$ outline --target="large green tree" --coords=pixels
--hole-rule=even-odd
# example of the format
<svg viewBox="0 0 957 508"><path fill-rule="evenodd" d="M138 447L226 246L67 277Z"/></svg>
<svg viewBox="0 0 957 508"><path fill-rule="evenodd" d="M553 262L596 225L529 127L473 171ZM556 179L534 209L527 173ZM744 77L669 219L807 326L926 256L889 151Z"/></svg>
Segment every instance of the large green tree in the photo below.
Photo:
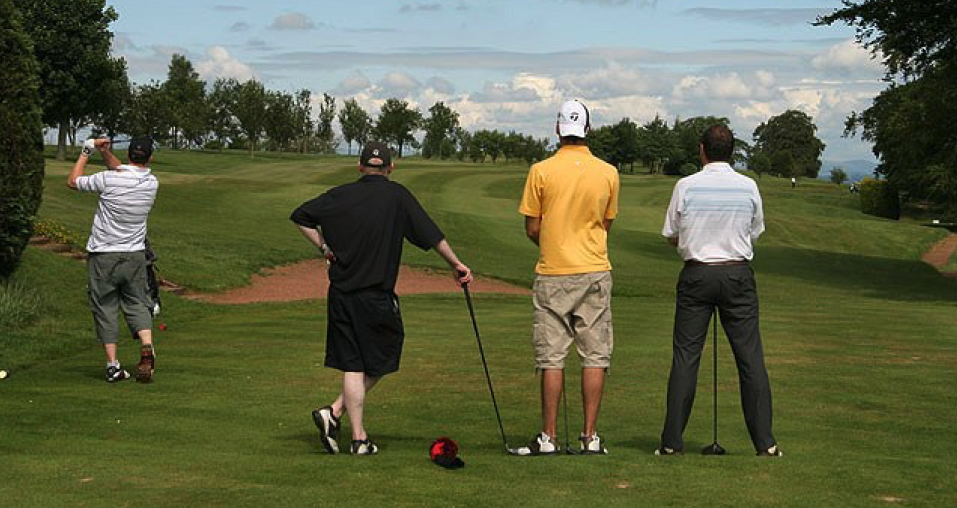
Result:
<svg viewBox="0 0 957 508"><path fill-rule="evenodd" d="M67 136L73 126L81 120L92 116L93 97L102 91L104 83L117 78L121 68L110 54L112 35L108 26L117 19L117 12L111 7L106 7L106 0L14 0L23 17L23 24L34 45L34 50L39 66L41 103L44 124L59 128L57 159L64 160Z"/></svg>
<svg viewBox="0 0 957 508"><path fill-rule="evenodd" d="M391 98L382 105L375 127L375 134L382 141L393 144L397 149L399 158L403 155L403 148L408 145L416 146L414 134L420 128L422 121L421 112L416 108L411 108L407 101Z"/></svg>
<svg viewBox="0 0 957 508"><path fill-rule="evenodd" d="M133 90L132 85L127 76L125 60L119 59L115 63L123 68L114 78L104 83L99 93L91 99L96 102L91 119L95 135L104 135L112 139L123 132L129 133L129 126L127 121L127 115L133 100Z"/></svg>
<svg viewBox="0 0 957 508"><path fill-rule="evenodd" d="M265 88L262 83L253 78L237 86L233 114L236 118L240 128L247 141L250 155L254 156L265 127L267 110L267 101Z"/></svg>
<svg viewBox="0 0 957 508"><path fill-rule="evenodd" d="M355 98L346 101L338 116L343 138L347 142L349 154L352 154L351 150L353 140L360 148L367 141L372 130L372 121L370 115L359 105Z"/></svg>
<svg viewBox="0 0 957 508"><path fill-rule="evenodd" d="M208 133L210 124L210 114L206 97L205 83L195 70L192 64L184 55L174 54L169 65L167 79L162 85L162 91L165 95L169 106L167 112L169 117L166 123L170 130L168 135L174 149L184 147L188 148L190 144L199 141L200 137Z"/></svg>
<svg viewBox="0 0 957 508"><path fill-rule="evenodd" d="M880 161L877 171L887 177L893 189L899 189L911 197L927 199L937 204L950 219L957 220L957 3L950 0L877 0L855 1L844 0L842 8L818 19L817 23L827 25L842 22L855 27L857 41L881 59L887 69L885 79L891 85L877 96L870 107L848 117L845 135L860 134L863 139L873 142L873 151Z"/></svg>
<svg viewBox="0 0 957 508"><path fill-rule="evenodd" d="M825 145L816 135L817 128L808 114L797 110L788 110L783 113L773 117L758 126L753 133L754 144L751 150L752 157L758 154L763 154L771 164L764 172L785 177L800 177L817 178L822 164L821 158ZM790 160L790 164L783 165L784 160ZM789 157L785 157L780 153L787 153Z"/></svg>
<svg viewBox="0 0 957 508"><path fill-rule="evenodd" d="M43 144L38 72L39 66L33 55L33 46L21 23L20 15L12 0L0 0L0 52L3 56L3 70L0 74L0 170L0 280L8 278L16 268L33 229L34 217L40 205L44 173Z"/></svg>
<svg viewBox="0 0 957 508"><path fill-rule="evenodd" d="M316 131L317 148L320 153L326 153L331 154L335 152L338 145L333 128L333 122L336 116L336 109L335 98L328 94L324 93L322 102L320 103Z"/></svg>
<svg viewBox="0 0 957 508"><path fill-rule="evenodd" d="M312 120L311 91L307 89L303 89L296 93L294 97L293 110L293 123L299 152L305 154L308 150L309 146L309 142L315 130L315 125Z"/></svg>
<svg viewBox="0 0 957 508"><path fill-rule="evenodd" d="M233 78L218 78L214 82L207 99L210 116L210 130L217 141L218 146L221 150L239 137L239 125L234 113L238 99L239 82Z"/></svg>
<svg viewBox="0 0 957 508"><path fill-rule="evenodd" d="M125 121L132 136L148 136L157 141L166 142L168 133L169 103L160 83L154 81L149 83L140 85L134 90L131 106L127 111Z"/></svg>
<svg viewBox="0 0 957 508"><path fill-rule="evenodd" d="M430 116L421 123L425 134L422 144L422 156L426 158L438 157L444 159L451 157L454 152L454 146L452 140L455 130L459 125L459 114L440 101L434 104L429 110Z"/></svg>
<svg viewBox="0 0 957 508"><path fill-rule="evenodd" d="M297 134L295 103L294 98L291 94L277 91L266 91L266 113L263 125L265 133L274 150L285 151Z"/></svg>

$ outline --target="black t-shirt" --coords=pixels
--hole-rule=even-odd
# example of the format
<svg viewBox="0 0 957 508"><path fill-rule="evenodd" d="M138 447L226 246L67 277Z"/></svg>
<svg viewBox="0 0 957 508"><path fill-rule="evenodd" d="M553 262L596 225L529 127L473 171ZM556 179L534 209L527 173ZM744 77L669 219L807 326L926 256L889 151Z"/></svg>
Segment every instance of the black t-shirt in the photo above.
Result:
<svg viewBox="0 0 957 508"><path fill-rule="evenodd" d="M330 283L342 292L350 292L367 288L377 288L393 292L397 278L404 238L425 251L438 244L445 237L408 189L382 175L365 175L356 182L334 188L303 204L293 212L290 218L296 224L311 228L319 227L325 240L338 259L329 268Z"/></svg>

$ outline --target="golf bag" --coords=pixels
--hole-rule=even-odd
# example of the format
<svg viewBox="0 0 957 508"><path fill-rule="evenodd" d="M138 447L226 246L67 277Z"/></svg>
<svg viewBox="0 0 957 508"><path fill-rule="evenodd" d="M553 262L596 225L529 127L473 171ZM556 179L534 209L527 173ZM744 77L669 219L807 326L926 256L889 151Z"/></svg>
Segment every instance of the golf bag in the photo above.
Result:
<svg viewBox="0 0 957 508"><path fill-rule="evenodd" d="M154 319L159 314L161 306L161 301L158 280L155 273L156 271L155 262L158 258L152 249L148 238L145 242L145 247L144 251L146 260L147 292L149 299L148 304L151 315ZM137 340L138 338L136 331L131 329L132 339Z"/></svg>
<svg viewBox="0 0 957 508"><path fill-rule="evenodd" d="M156 275L156 271L155 262L158 258L152 250L148 238L145 242L145 249L147 282L148 294L151 300L150 310L151 314L154 318L160 313L161 303L159 284Z"/></svg>

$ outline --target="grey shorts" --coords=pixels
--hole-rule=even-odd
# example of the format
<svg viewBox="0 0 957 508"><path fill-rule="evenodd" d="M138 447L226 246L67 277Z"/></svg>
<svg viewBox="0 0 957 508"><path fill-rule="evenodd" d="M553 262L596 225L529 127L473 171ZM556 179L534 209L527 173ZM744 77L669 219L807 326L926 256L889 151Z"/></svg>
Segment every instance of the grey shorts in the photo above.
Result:
<svg viewBox="0 0 957 508"><path fill-rule="evenodd" d="M605 271L581 274L557 276L537 275L533 288L534 322L533 343L537 369L562 369L570 345L574 343L583 368L609 368L613 346L613 332L611 303L612 281L611 272Z"/></svg>
<svg viewBox="0 0 957 508"><path fill-rule="evenodd" d="M93 314L97 337L102 344L114 344L118 342L119 310L121 310L132 333L152 329L152 317L150 310L152 303L148 290L146 260L144 252L109 252L107 253L91 253L87 259L89 301Z"/></svg>

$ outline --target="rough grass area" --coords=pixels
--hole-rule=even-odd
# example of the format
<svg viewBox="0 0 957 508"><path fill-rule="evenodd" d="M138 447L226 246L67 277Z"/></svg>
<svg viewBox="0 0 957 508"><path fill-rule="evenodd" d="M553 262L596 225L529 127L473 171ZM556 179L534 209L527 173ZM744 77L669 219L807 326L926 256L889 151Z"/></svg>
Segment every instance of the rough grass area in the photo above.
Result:
<svg viewBox="0 0 957 508"><path fill-rule="evenodd" d="M383 449L376 458L323 455L308 411L338 393L338 374L322 367L325 322L322 302L220 306L167 297L163 318L169 329L157 334L157 375L153 385L106 385L85 299L85 273L80 263L30 248L17 281L39 290L46 309L32 325L0 336L0 361L19 366L0 385L1 498L12 506L364 506L711 506L957 506L954 423L957 419L957 284L919 261L919 254L944 234L932 229L864 216L855 209L854 197L830 183L807 182L793 190L786 180L764 177L759 183L765 199L768 233L759 241L755 266L762 306L762 331L774 398L775 430L786 457L769 460L754 458L742 419L733 362L723 337L719 347L719 437L729 456L653 458L664 415L664 396L670 363L674 286L681 262L658 234L674 178L624 175L621 212L610 237L615 283L615 355L598 426L612 453L606 457L515 458L504 455L467 311L460 293L403 298L407 336L402 369L375 388L367 402L367 428ZM150 225L163 276L204 290L236 286L263 267L313 255L286 218L293 207L330 186L356 178L353 159L163 152L156 167L162 188ZM516 208L526 168L516 165L447 164L403 158L395 177L413 190L441 226L464 261L483 274L522 284L531 283L536 251L526 238ZM531 304L527 296L475 295L477 317L511 445L531 438L539 426L538 386L530 359ZM50 162L42 215L81 233L90 225L95 198L68 192L62 184L68 165ZM710 362L703 362L695 411L685 435L690 451L711 442ZM448 472L428 463L428 443L442 434L458 439L467 468ZM572 359L567 385L572 440L580 428L579 374ZM438 257L407 247L406 258L411 264L441 267ZM124 339L119 347L122 362L135 363L136 347Z"/></svg>
<svg viewBox="0 0 957 508"><path fill-rule="evenodd" d="M0 281L0 330L13 330L22 329L36 320L41 311L41 302L38 292L17 281L12 280L8 281Z"/></svg>

